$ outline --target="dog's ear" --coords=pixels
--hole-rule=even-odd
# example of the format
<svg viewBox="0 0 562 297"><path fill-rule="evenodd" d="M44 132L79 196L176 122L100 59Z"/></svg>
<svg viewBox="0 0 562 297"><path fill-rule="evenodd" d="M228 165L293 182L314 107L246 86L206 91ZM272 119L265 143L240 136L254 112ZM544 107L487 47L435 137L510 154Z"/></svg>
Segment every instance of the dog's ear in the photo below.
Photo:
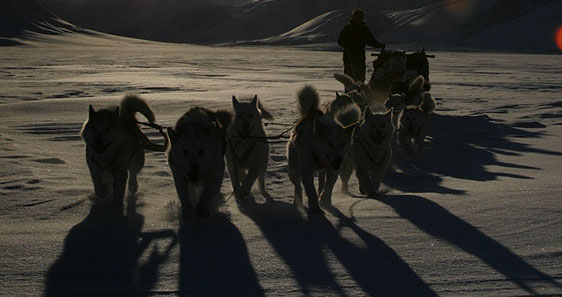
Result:
<svg viewBox="0 0 562 297"><path fill-rule="evenodd" d="M174 128L169 127L168 126L167 131L168 138L171 144L174 145L176 143L177 139L177 133L172 129Z"/></svg>
<svg viewBox="0 0 562 297"><path fill-rule="evenodd" d="M358 105L361 106L364 104L364 99L362 95L357 91L353 91L352 93L351 91L351 97L353 102Z"/></svg>
<svg viewBox="0 0 562 297"><path fill-rule="evenodd" d="M257 110L258 108L259 110L258 106L258 99L257 95L255 95L252 100L251 102L252 106L255 106Z"/></svg>
<svg viewBox="0 0 562 297"><path fill-rule="evenodd" d="M336 91L336 98L340 97L340 95L338 91Z"/></svg>
<svg viewBox="0 0 562 297"><path fill-rule="evenodd" d="M239 104L239 101L233 94L232 99L233 107L236 109Z"/></svg>
<svg viewBox="0 0 562 297"><path fill-rule="evenodd" d="M92 105L89 105L89 117L90 119L94 117L96 113Z"/></svg>

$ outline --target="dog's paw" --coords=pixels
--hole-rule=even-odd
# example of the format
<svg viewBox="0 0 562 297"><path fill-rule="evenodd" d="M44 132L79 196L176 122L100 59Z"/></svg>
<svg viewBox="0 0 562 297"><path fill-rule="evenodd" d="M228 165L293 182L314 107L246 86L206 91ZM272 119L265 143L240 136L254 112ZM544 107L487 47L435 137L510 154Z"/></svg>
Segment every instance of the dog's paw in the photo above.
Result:
<svg viewBox="0 0 562 297"><path fill-rule="evenodd" d="M374 198L379 196L378 192L374 191L370 192L368 192L366 193L366 197L370 198Z"/></svg>
<svg viewBox="0 0 562 297"><path fill-rule="evenodd" d="M235 192L235 197L238 199L247 199L250 194L250 193L251 192L242 190L238 190L236 191Z"/></svg>
<svg viewBox="0 0 562 297"><path fill-rule="evenodd" d="M362 188L364 187L359 186L359 190L360 194L365 195L366 193L364 189Z"/></svg>

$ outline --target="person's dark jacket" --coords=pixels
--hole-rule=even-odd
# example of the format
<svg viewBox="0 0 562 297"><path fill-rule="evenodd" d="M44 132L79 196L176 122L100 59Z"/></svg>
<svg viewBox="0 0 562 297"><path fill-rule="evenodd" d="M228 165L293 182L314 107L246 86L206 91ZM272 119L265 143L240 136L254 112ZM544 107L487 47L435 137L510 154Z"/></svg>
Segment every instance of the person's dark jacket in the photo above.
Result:
<svg viewBox="0 0 562 297"><path fill-rule="evenodd" d="M339 45L344 48L343 58L344 66L344 73L352 77L355 81L362 82L365 80L366 67L365 66L365 46L368 45L377 48L385 48L384 44L377 41L371 32L363 22L358 23L350 21L341 32L338 41Z"/></svg>
<svg viewBox="0 0 562 297"><path fill-rule="evenodd" d="M354 56L358 54L364 56L365 52L365 46L368 45L375 48L383 48L386 46L384 44L377 41L373 35L364 22L357 23L350 21L343 29L339 35L338 44L346 50L350 54Z"/></svg>

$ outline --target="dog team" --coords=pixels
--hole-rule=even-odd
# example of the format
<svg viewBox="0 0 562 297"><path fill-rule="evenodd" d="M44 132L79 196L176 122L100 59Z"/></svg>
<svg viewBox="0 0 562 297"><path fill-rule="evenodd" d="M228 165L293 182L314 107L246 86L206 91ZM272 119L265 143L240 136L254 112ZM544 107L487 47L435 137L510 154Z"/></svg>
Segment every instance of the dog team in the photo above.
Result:
<svg viewBox="0 0 562 297"><path fill-rule="evenodd" d="M153 144L141 131L135 117L137 112L147 118L150 124L155 124L154 114L145 101L136 95L126 95L118 106L95 110L90 104L88 117L80 133L86 144L86 160L92 179L96 196L111 199L114 206L122 208L126 185L131 196L138 191L137 175L144 165L144 150L166 151L180 203L182 218L187 220L194 216L209 217L211 206L220 194L226 164L236 199L243 199L248 196L256 180L261 193L266 197L265 179L269 158L269 146L262 119L272 120L273 116L263 107L257 96L240 100L232 96L233 111L212 111L202 107L194 107L181 116L174 127L167 128L166 144L162 145ZM436 106L435 99L423 88L427 81L420 75L411 81L406 92L402 94L381 94L380 88L354 82L351 77L338 73L333 76L346 87L346 94L336 93L336 98L321 108L319 92L311 85L304 86L297 94L299 118L293 128L287 146L288 173L290 181L294 184L294 205L303 205L302 188L308 197L308 213L323 214L322 207L330 207L333 188L339 175L342 183L342 192L349 193L348 182L354 170L359 183L359 192L370 197L376 196L392 158L393 150L400 149L411 156L421 155L431 115ZM318 190L313 178L318 175Z"/></svg>

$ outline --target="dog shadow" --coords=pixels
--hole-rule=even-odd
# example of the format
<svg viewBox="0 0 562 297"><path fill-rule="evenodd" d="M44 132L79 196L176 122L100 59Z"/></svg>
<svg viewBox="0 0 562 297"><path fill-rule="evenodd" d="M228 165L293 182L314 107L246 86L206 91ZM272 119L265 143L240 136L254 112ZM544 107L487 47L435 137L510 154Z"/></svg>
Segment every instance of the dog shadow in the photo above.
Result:
<svg viewBox="0 0 562 297"><path fill-rule="evenodd" d="M367 247L359 247L340 236L338 229L329 220L322 216L314 216L308 217L300 210L291 204L277 201L265 203L256 203L251 200L237 201L240 211L254 221L273 248L291 270L291 276L296 282L300 289L299 294L306 296L312 295L319 290L340 296L349 296L338 282L331 268L335 261L339 262L364 293L371 296L438 296L435 292L424 282L400 256L381 240L355 224L352 219L348 219L340 212L337 216L351 226ZM336 260L331 260L328 254L333 254ZM325 210L329 212L336 212L335 208Z"/></svg>
<svg viewBox="0 0 562 297"><path fill-rule="evenodd" d="M397 214L406 219L423 231L433 237L451 244L480 259L493 269L502 274L514 283L531 294L536 294L531 285L538 283L545 283L557 288L562 288L554 279L535 268L504 246L475 227L451 213L440 205L430 200L418 196L406 195L376 197L375 199L393 208Z"/></svg>
<svg viewBox="0 0 562 297"><path fill-rule="evenodd" d="M449 188L442 185L443 180L441 176L445 176L474 181L489 181L504 177L519 179L530 179L532 177L505 172L492 171L486 168L492 165L507 168L530 170L541 170L536 167L511 163L502 162L497 159L497 155L511 155L516 156L525 153L534 153L557 156L562 156L562 152L551 151L535 148L530 145L517 142L512 139L538 138L546 135L542 132L530 131L514 127L493 119L486 115L454 116L433 114L422 158L412 160L399 153L383 181L387 186L399 190L413 193L432 192L446 194L466 194L466 190Z"/></svg>
<svg viewBox="0 0 562 297"><path fill-rule="evenodd" d="M204 220L196 220L182 224L179 231L180 255L179 296L265 296L264 291L259 282L250 260L246 243L241 233L231 221L227 214L219 212Z"/></svg>
<svg viewBox="0 0 562 297"><path fill-rule="evenodd" d="M158 279L159 268L167 259L171 250L177 244L177 238L174 230L165 230L153 232L142 232L145 217L135 211L136 207L133 203L127 207L126 216L121 210L117 210L111 207L94 203L85 219L71 229L65 239L63 252L49 269L46 275L44 296L122 296L134 292L134 296L148 296ZM138 264L139 257L148 249L151 254L145 264ZM161 252L155 242L163 241L166 248Z"/></svg>

